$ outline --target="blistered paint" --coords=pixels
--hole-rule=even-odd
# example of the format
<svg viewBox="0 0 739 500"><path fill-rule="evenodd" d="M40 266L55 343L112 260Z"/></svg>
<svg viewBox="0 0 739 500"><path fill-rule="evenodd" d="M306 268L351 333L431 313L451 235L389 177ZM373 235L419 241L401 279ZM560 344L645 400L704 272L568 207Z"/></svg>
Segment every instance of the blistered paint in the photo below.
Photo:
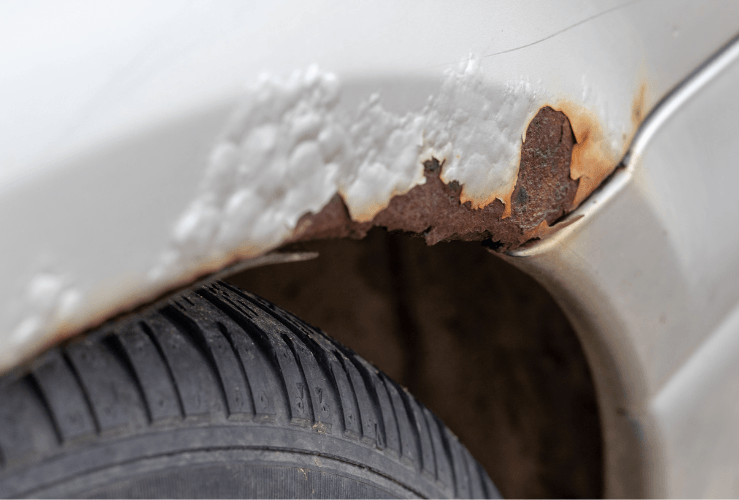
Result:
<svg viewBox="0 0 739 500"><path fill-rule="evenodd" d="M497 198L506 205L506 214L510 214L510 198L516 183L522 139L522 134L529 117L534 115L537 108L537 93L532 85L525 81L511 83L503 89L487 85L480 65L476 58L470 57L462 69L449 73L439 96L425 112L429 123L426 135L427 141L436 158L445 160L441 176L442 182L449 183L456 180L462 187L460 202L471 202L471 208L481 208L491 203Z"/></svg>
<svg viewBox="0 0 739 500"><path fill-rule="evenodd" d="M191 263L200 264L207 259L212 270L235 259L226 255L238 249L238 256L249 257L275 246L289 234L303 211L319 210L336 191L339 179L347 179L341 172L350 130L340 124L340 118L335 112L339 89L335 76L321 72L313 67L304 72L297 72L286 79L263 75L257 85L248 92L212 151L198 194L173 227L171 246L149 274L150 281L159 281L187 271Z"/></svg>
<svg viewBox="0 0 739 500"><path fill-rule="evenodd" d="M580 180L576 205L615 167L624 140L605 136L597 117L608 115L583 93L583 104L576 105L553 96L540 85L523 78L503 84L493 80L474 55L444 73L437 90L419 110L393 111L384 106L381 92L369 93L354 106L342 101L342 84L337 76L313 66L285 77L265 74L246 91L210 152L197 193L170 228L169 245L154 257L144 285L150 298L246 258L257 257L291 239L302 216L320 212L337 193L356 222L369 222L395 198L426 182L423 163L433 157L440 162L442 183L459 185L459 201L475 211L499 199L504 205L503 219L510 215L511 197L516 185L524 131L540 108L554 102L571 119L580 152L573 156L571 176ZM37 346L58 340L141 302L145 297L131 293L139 302L121 300L114 308L86 313L86 320L78 310L85 301L84 287L75 287L70 277L61 272L48 273L40 268L14 309L20 312L12 330L16 352L30 352Z"/></svg>
<svg viewBox="0 0 739 500"><path fill-rule="evenodd" d="M520 82L501 88L488 85L476 57L470 57L446 74L438 94L430 96L423 109L400 114L385 109L380 94L371 94L353 111L341 105L341 84L336 76L313 67L284 79L266 74L247 93L212 152L199 193L174 227L171 246L149 276L154 281L181 274L194 267L216 269L236 259L254 256L280 244L293 232L301 215L318 212L338 192L342 197L353 220L367 222L389 205L391 199L425 182L423 162L432 156L445 162L441 179L446 183L456 181L462 186L461 201L471 203L472 208L481 208L499 198L510 212L510 197L515 187L520 157L521 130L537 108L538 95L530 84Z"/></svg>
<svg viewBox="0 0 739 500"><path fill-rule="evenodd" d="M44 270L33 277L28 283L21 296L17 297L15 310L18 318L14 329L9 337L11 350L24 348L30 345L38 343L39 339L46 331L50 325L63 324L78 313L82 302L82 294L74 285L70 277L62 273L49 269L47 265Z"/></svg>

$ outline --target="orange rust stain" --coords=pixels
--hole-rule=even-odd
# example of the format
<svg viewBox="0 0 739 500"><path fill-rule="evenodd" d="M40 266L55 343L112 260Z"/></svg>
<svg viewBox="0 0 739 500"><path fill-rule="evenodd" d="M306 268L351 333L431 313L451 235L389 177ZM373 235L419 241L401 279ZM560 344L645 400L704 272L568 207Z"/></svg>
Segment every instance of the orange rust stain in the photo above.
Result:
<svg viewBox="0 0 739 500"><path fill-rule="evenodd" d="M534 228L526 232L526 236L528 240L537 239L541 240L548 237L556 233L560 230L573 224L584 217L580 214L579 216L570 218L569 220L558 222L551 226L545 221L543 221Z"/></svg>
<svg viewBox="0 0 739 500"><path fill-rule="evenodd" d="M610 147L604 132L595 113L568 100L562 100L554 104L543 104L564 113L569 120L577 142L573 148L570 170L570 178L580 181L572 207L576 207L599 186L616 167L624 151L613 151ZM110 309L94 312L88 316L84 324L58 324L48 330L54 333L40 339L28 354L36 354L89 328L98 326L106 320L119 314L125 314L140 305L148 303L158 295L133 297ZM242 260L263 255L268 250L248 243L219 258L201 263L198 268L180 276L180 282L190 282ZM648 86L645 79L639 86L635 94L631 110L632 131L624 146L628 148L628 141L633 136L648 112ZM511 216L511 198L515 184L509 193L492 193L484 199L477 199L465 194L464 185L460 194L461 203L470 202L473 209L483 208L499 199L505 206L501 219ZM352 219L358 222L368 222L389 205L393 198L407 193L412 188L394 191L386 202L371 204L360 213L353 215ZM531 237L545 237L575 221L550 226L544 221L528 232ZM339 195L346 199L345 192ZM525 129L522 137L525 142Z"/></svg>
<svg viewBox="0 0 739 500"><path fill-rule="evenodd" d="M501 216L501 219L505 219L511 216L512 212L512 206L511 199L513 192L515 189L515 183L511 191L502 197L497 197L504 205L504 210ZM492 203L493 200L488 203Z"/></svg>
<svg viewBox="0 0 739 500"><path fill-rule="evenodd" d="M621 150L615 150L611 147L608 138L595 113L579 105L567 100L563 100L551 106L555 110L563 112L568 118L577 142L573 148L570 169L570 175L573 180L580 180L572 208L576 207L596 189L615 169L626 149L630 140L643 120L647 110L647 97L648 89L646 81L642 81L637 90L632 104L631 113L632 129L629 135L624 137L624 143Z"/></svg>
<svg viewBox="0 0 739 500"><path fill-rule="evenodd" d="M372 221L376 215L389 206L391 201L397 194L393 193L385 202L381 203L374 202L365 207L360 213L351 213L351 220L361 223ZM346 199L342 192L338 192L342 199Z"/></svg>
<svg viewBox="0 0 739 500"><path fill-rule="evenodd" d="M108 307L104 306L87 312L84 317L74 322L60 321L47 326L48 333L37 340L33 346L29 348L20 363L27 361L42 352L60 343L81 333L98 327L107 321L116 317L129 314L171 295L203 278L239 262L264 255L269 249L247 243L218 258L205 260L189 270L178 274L177 282L169 283L163 287L141 294L132 292L127 294L118 292L121 298L114 306Z"/></svg>
<svg viewBox="0 0 739 500"><path fill-rule="evenodd" d="M352 220L361 223L372 221L376 215L389 206L393 198L406 194L418 184L412 184L410 187L403 189L394 188L392 192L388 198L381 202L374 201L368 204L358 212L353 212L346 200L349 198L344 189L340 187L337 193L344 201L348 208ZM419 169L423 169L422 163Z"/></svg>
<svg viewBox="0 0 739 500"><path fill-rule="evenodd" d="M632 124L635 131L644 119L647 109L647 90L648 90L646 82L642 82L639 87L632 104Z"/></svg>
<svg viewBox="0 0 739 500"><path fill-rule="evenodd" d="M580 181L572 207L576 207L599 186L616 167L624 151L614 151L610 148L604 132L595 113L568 100L562 100L554 104L543 104L564 113L569 120L577 142L573 148L570 170L570 178ZM89 328L98 326L109 318L128 313L139 305L152 302L159 294L148 296L132 297L113 308L91 313L83 324L58 324L49 329L51 335L41 338L29 352L34 355ZM263 255L268 249L246 243L226 255L202 263L195 269L180 276L180 282L187 283L217 271L242 260ZM635 94L631 110L632 132L626 139L626 147L648 112L648 85L644 79ZM460 195L460 203L470 202L473 209L483 208L498 199L505 205L501 220L511 216L511 198L515 184L509 193L492 193L484 199L476 199L466 194L463 185ZM352 219L358 222L369 222L380 212L388 207L394 197L406 194L413 187L403 190L394 190L386 202L371 204L360 213L353 215ZM574 221L549 227L545 221L526 233L531 237L545 237L568 225ZM296 228L297 234L304 232L306 228ZM339 192L340 196L345 200L345 193ZM525 142L525 129L522 136Z"/></svg>
<svg viewBox="0 0 739 500"><path fill-rule="evenodd" d="M579 180L578 188L573 202L573 208L579 205L588 195L594 191L617 166L621 152L612 150L602 127L595 113L572 102L564 100L550 106L555 110L563 112L569 120L577 143L573 147L570 169L570 177L574 180Z"/></svg>
<svg viewBox="0 0 739 500"><path fill-rule="evenodd" d="M539 223L536 227L526 232L526 239L530 240L535 237L542 238L548 236L552 231L552 227L544 220Z"/></svg>
<svg viewBox="0 0 739 500"><path fill-rule="evenodd" d="M501 216L501 219L505 219L511 216L512 207L511 206L511 199L513 192L515 189L515 181L509 192L503 193L492 193L483 199L473 197L467 194L463 184L460 194L460 203L470 202L470 208L475 209L481 209L492 203L497 199L501 201L504 205L504 211Z"/></svg>
<svg viewBox="0 0 739 500"><path fill-rule="evenodd" d="M505 192L494 192L490 193L484 198L477 198L469 194L469 189L464 185L461 186L460 199L460 204L470 203L470 208L475 210L484 208L492 203L497 199L503 203L504 209L500 219L505 219L510 217L512 213L512 206L511 199L517 183L518 171L520 167L521 159L521 152L522 148L519 148L518 155L518 160L515 165L516 173L514 180ZM440 178L447 184L447 180L444 178L443 167L443 162L442 162Z"/></svg>
<svg viewBox="0 0 739 500"><path fill-rule="evenodd" d="M580 180L571 209L576 208L614 171L630 142L647 113L648 87L646 79L643 77L632 102L631 115L632 129L624 138L623 149L613 150L596 114L590 110L569 100L561 100L555 104L545 104L541 107L549 106L555 110L563 112L568 118L577 142L573 149L570 170L570 175L573 180ZM515 186L515 182L508 193L492 193L484 199L474 198L466 193L463 185L460 197L461 203L470 202L473 209L483 208L498 199L505 205L501 220L511 216L511 199ZM523 141L526 140L527 125L522 134Z"/></svg>

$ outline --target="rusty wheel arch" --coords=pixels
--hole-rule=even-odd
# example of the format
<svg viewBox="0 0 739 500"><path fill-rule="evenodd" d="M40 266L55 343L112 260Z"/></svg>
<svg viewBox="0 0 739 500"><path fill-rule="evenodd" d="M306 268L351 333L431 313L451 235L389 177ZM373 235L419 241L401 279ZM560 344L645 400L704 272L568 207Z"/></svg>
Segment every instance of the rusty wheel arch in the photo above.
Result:
<svg viewBox="0 0 739 500"><path fill-rule="evenodd" d="M580 180L573 179L571 169L573 151L577 143L569 120L565 113L546 106L541 108L529 124L522 144L517 181L511 197L510 216L506 216L504 203L497 199L480 209L473 209L470 202L460 202L461 186L455 181L444 183L441 179L445 159L432 158L424 162L425 183L414 187L409 192L392 198L388 206L381 211L369 222L352 221L343 199L337 194L318 214L306 214L301 218L288 243L331 238L363 238L372 227L383 227L391 231L408 232L424 238L429 245L452 240L471 241L485 241L489 248L502 251L514 250L527 242L548 234L556 221L576 208L576 199Z"/></svg>

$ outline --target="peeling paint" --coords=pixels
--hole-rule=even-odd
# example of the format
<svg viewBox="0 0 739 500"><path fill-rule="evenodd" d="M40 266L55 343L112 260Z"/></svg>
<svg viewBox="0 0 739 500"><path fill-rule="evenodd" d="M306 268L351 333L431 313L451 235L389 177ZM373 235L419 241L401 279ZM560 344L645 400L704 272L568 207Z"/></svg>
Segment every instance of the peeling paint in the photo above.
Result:
<svg viewBox="0 0 739 500"><path fill-rule="evenodd" d="M607 134L602 125L599 116L591 110L569 100L560 100L550 107L556 110L561 111L569 118L577 142L572 153L571 174L572 180L579 180L578 190L571 209L576 208L612 173L622 158L629 143L642 121L647 107L648 85L643 81L639 86L635 94L631 110L631 128L620 144Z"/></svg>
<svg viewBox="0 0 739 500"><path fill-rule="evenodd" d="M648 89L647 82L643 81L639 86L634 98L631 111L632 123L634 130L640 125L645 117L647 109L647 99Z"/></svg>
<svg viewBox="0 0 739 500"><path fill-rule="evenodd" d="M521 132L529 116L535 111L538 93L535 86L525 80L510 84L503 89L487 86L477 58L471 57L463 71L449 73L439 97L431 110L427 111L431 125L427 133L428 142L445 145L434 149L435 157L446 162L441 178L444 183L458 182L462 188L460 199L462 203L470 202L472 209L480 209L499 199L506 208L503 216L510 216L510 199L515 186L520 158Z"/></svg>
<svg viewBox="0 0 739 500"><path fill-rule="evenodd" d="M620 123L599 120L607 114L584 86L579 104L558 98L525 77L503 84L481 68L478 57L472 55L439 76L438 90L419 109L391 110L384 105L381 92L369 93L357 101L345 101L342 82L336 75L311 67L284 77L265 74L247 90L211 150L197 191L170 227L169 243L153 257L142 281L123 292L118 289L116 303L106 309L77 313L74 304L86 303L85 287L77 287L61 272L53 272L54 280L46 280L43 268L33 275L15 310L20 312L12 327L19 352L31 352L35 346L65 337L158 295L245 259L255 258L290 241L340 236L360 237L374 225L421 234L429 244L452 239L489 240L490 246L504 251L553 232L553 222L579 204L616 166L628 134ZM640 90L631 114L635 123L642 119L646 90ZM532 124L550 120L539 134L530 135ZM564 145L562 139L572 134L573 143Z"/></svg>
<svg viewBox="0 0 739 500"><path fill-rule="evenodd" d="M506 250L517 247L529 240L556 231L549 226L565 213L572 204L578 185L570 176L570 162L575 141L569 122L563 113L545 107L539 111L529 125L526 139L521 151L521 163L510 203L510 216L504 217L505 208L499 199L482 208L473 208L472 203L462 199L462 186L456 181L444 182L445 163L433 157L424 163L425 182L415 187L405 194L392 199L388 206L376 215L370 222L353 221L341 198L336 196L319 214L303 216L291 241L339 237L363 238L372 227L379 226L392 231L404 231L421 235L430 246L441 241L458 240L475 241L488 240L495 249Z"/></svg>
<svg viewBox="0 0 739 500"><path fill-rule="evenodd" d="M579 180L578 190L573 203L573 208L579 205L616 167L620 159L620 151L616 151L611 147L609 139L605 134L596 115L588 110L569 101L561 101L551 107L562 112L569 118L577 142L573 149L570 170L572 180Z"/></svg>
<svg viewBox="0 0 739 500"><path fill-rule="evenodd" d="M43 272L36 274L28 283L20 297L16 298L14 310L18 318L15 326L8 338L12 349L38 343L45 333L49 325L63 325L78 313L82 300L82 294L74 285L70 277L46 265Z"/></svg>
<svg viewBox="0 0 739 500"><path fill-rule="evenodd" d="M520 82L501 88L488 85L476 57L471 56L446 74L437 95L430 97L422 110L396 113L384 109L380 94L372 94L353 111L341 103L341 86L337 77L313 67L284 79L265 74L247 93L212 152L200 190L173 229L172 244L148 276L154 282L185 274L214 270L239 259L259 255L288 239L305 213L318 213L337 193L342 197L352 221L369 223L396 198L425 183L424 162L433 157L445 163L441 181L460 185L460 202L479 210L498 200L504 208L503 218L511 215L511 197L516 184L520 155L521 129L535 108L538 94L530 83Z"/></svg>

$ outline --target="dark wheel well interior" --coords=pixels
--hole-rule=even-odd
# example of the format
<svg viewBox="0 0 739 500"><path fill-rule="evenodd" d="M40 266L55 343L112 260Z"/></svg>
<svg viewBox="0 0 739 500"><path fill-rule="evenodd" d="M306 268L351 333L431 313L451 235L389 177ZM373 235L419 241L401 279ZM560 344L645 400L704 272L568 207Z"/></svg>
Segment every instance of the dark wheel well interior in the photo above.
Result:
<svg viewBox="0 0 739 500"><path fill-rule="evenodd" d="M278 304L352 348L409 389L460 437L506 497L600 497L603 493L603 468L601 432L594 386L580 342L561 310L543 286L476 243L455 242L426 246L423 240L374 228L364 240L324 240L300 244L300 249L319 252L318 259L253 269L231 276L228 281Z"/></svg>

